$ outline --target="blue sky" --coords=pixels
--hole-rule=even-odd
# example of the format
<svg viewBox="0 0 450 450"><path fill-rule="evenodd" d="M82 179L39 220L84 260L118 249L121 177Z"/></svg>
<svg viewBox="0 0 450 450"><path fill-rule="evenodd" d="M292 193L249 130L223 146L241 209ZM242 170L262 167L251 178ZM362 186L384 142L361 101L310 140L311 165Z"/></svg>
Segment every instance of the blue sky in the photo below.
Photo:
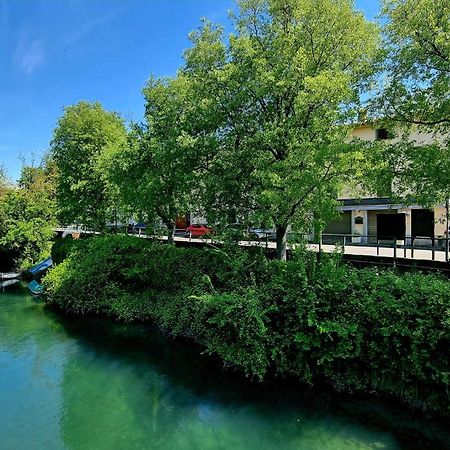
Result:
<svg viewBox="0 0 450 450"><path fill-rule="evenodd" d="M106 109L117 111L126 119L140 120L143 113L143 102L141 91L150 74L161 76L174 74L181 63L182 51L189 46L187 34L198 26L201 17L206 17L215 22L226 23L229 9L234 6L234 0L0 0L0 164L4 165L12 179L17 179L23 157L29 164L33 159L37 162L48 147L56 122L64 107L82 100L100 101ZM357 0L356 5L371 20L377 14L378 0Z"/></svg>

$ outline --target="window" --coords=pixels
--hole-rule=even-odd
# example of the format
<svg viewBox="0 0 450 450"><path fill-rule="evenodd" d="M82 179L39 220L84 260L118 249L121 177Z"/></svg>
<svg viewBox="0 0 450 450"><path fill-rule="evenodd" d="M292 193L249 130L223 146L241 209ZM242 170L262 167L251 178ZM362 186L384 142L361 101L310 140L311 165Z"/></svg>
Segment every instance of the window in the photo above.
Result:
<svg viewBox="0 0 450 450"><path fill-rule="evenodd" d="M381 129L376 129L376 140L385 140L390 138L390 136L388 130L384 128L379 128Z"/></svg>

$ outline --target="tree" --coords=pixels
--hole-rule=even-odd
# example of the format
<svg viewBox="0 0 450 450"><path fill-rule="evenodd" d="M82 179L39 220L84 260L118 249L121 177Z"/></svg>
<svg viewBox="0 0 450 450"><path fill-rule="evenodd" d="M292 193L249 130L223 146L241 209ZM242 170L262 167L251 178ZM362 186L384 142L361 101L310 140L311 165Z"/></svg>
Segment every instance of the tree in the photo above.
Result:
<svg viewBox="0 0 450 450"><path fill-rule="evenodd" d="M351 0L240 0L238 15L235 19L236 33L224 44L222 32L208 23L191 36L194 46L185 55L186 62L182 72L191 79L197 91L196 97L202 105L207 105L216 127L210 136L219 142L212 151L198 152L207 162L205 178L207 210L222 214L229 208L246 215L247 221L275 226L277 235L277 257L286 259L286 237L289 224L300 230L309 230L313 220L322 222L334 211L339 188L351 175L357 156L348 140L348 124L360 93L372 71L372 60L377 48L377 31L374 25L366 21L361 13L354 11Z"/></svg>
<svg viewBox="0 0 450 450"><path fill-rule="evenodd" d="M159 218L166 225L168 240L172 244L176 218L193 208L192 194L196 187L196 171L198 160L194 146L198 144L189 132L195 106L190 96L189 83L185 77L180 76L174 79L150 79L143 91L146 102L144 123L133 127L126 145L109 149L105 154L104 165L109 175L109 181L120 192L123 208L150 221Z"/></svg>
<svg viewBox="0 0 450 450"><path fill-rule="evenodd" d="M381 125L392 129L398 137L394 142L381 142L371 145L370 155L377 163L370 179L375 190L400 197L406 202L416 202L428 206L447 200L450 196L450 15L450 3L445 0L384 0L382 11L386 21L384 30L386 61L386 81L372 105L373 113L380 118ZM419 134L427 134L427 145L417 139Z"/></svg>
<svg viewBox="0 0 450 450"><path fill-rule="evenodd" d="M414 124L432 127L431 130L448 132L450 124L450 7L448 0L384 0L382 12L387 21L384 27L387 75L387 83L378 99L378 103L384 115L393 121L403 124Z"/></svg>
<svg viewBox="0 0 450 450"><path fill-rule="evenodd" d="M119 148L125 144L127 132L123 121L116 113L105 111L99 103L80 102L75 105L66 108L64 114L59 120L51 144L51 151L52 157L57 167L57 192L58 212L61 221L68 223L81 223L100 228L104 227L108 219L112 219L116 209L115 205L116 201L115 194L106 181L106 176L99 161L102 154L113 148Z"/></svg>
<svg viewBox="0 0 450 450"><path fill-rule="evenodd" d="M8 178L7 173L5 168L1 165L0 168L0 189L4 189L7 187L8 183Z"/></svg>
<svg viewBox="0 0 450 450"><path fill-rule="evenodd" d="M23 166L20 178L17 186L10 186L0 197L0 244L12 258L17 266L24 268L28 267L42 258L46 257L50 254L51 241L54 235L53 229L56 225L55 214L55 168L50 159L46 159L40 166Z"/></svg>

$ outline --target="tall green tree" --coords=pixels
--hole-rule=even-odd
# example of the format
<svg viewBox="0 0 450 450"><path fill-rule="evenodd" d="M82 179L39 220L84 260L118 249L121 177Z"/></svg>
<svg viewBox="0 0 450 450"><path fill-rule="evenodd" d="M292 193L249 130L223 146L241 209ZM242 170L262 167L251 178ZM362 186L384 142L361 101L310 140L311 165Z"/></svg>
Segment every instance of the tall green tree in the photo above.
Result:
<svg viewBox="0 0 450 450"><path fill-rule="evenodd" d="M59 120L51 144L51 151L52 157L57 167L57 197L59 218L64 223L80 223L102 229L108 220L113 220L115 215L117 199L116 192L107 184L107 177L99 163L102 154L113 148L120 148L126 141L127 132L123 121L116 113L105 111L99 103L80 102L66 108L63 115Z"/></svg>
<svg viewBox="0 0 450 450"><path fill-rule="evenodd" d="M191 36L193 48L186 52L183 73L190 77L196 86L198 103L206 105L217 124L211 136L218 140L217 152L213 147L213 154L204 154L209 167L205 174L207 209L223 215L225 205L247 215L247 221L276 227L278 259L286 259L286 237L289 224L300 230L308 230L314 220L321 222L333 213L339 188L351 176L358 154L348 140L347 122L351 119L360 94L372 72L372 61L377 49L378 37L376 27L355 10L351 0L240 0L238 13L235 19L236 31L226 43L220 30L207 23Z"/></svg>
<svg viewBox="0 0 450 450"><path fill-rule="evenodd" d="M50 159L46 159L40 166L23 166L20 178L16 186L10 186L0 194L0 245L13 260L17 267L26 268L50 254L51 241L54 235L53 229L56 225L55 182L55 168Z"/></svg>
<svg viewBox="0 0 450 450"><path fill-rule="evenodd" d="M173 242L173 237L176 218L195 208L193 193L196 189L196 171L199 159L196 153L199 143L190 132L194 119L196 107L190 95L189 81L181 75L174 79L150 79L143 91L145 100L145 123L134 126L127 143L120 148L116 147L105 153L104 166L109 175L110 182L120 192L123 208L144 218L151 223L155 219L159 219L165 224L169 243Z"/></svg>
<svg viewBox="0 0 450 450"><path fill-rule="evenodd" d="M386 78L379 94L373 103L375 115L381 117L383 125L390 128L397 134L397 139L392 143L376 143L370 153L371 157L377 160L376 171L372 173L373 186L381 192L393 191L394 195L401 196L407 201L413 201L428 205L447 200L450 196L450 3L445 0L385 0L381 6L385 21L384 32ZM426 143L420 138L420 134L427 135Z"/></svg>
<svg viewBox="0 0 450 450"><path fill-rule="evenodd" d="M4 203L5 198L11 188L8 178L6 170L2 164L0 167L0 239L2 239L5 235L7 231L6 222ZM0 265L0 270L4 271L9 270L9 263L8 259L7 250L0 242L0 258L2 262Z"/></svg>
<svg viewBox="0 0 450 450"><path fill-rule="evenodd" d="M386 84L378 100L381 104L383 115L400 124L413 124L427 126L433 131L449 132L450 120L450 5L447 0L384 0L382 4L382 13L386 21L384 28L387 76Z"/></svg>

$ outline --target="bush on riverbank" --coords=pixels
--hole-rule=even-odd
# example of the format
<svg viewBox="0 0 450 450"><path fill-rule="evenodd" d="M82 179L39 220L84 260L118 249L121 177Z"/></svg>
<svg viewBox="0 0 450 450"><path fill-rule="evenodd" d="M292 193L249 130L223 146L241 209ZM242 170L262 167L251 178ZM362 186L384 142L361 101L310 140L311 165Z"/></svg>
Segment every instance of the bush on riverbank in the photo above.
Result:
<svg viewBox="0 0 450 450"><path fill-rule="evenodd" d="M412 405L450 415L448 388L450 376L450 281L434 275L410 274L400 275L391 271L371 269L355 269L343 264L335 257L324 256L318 264L315 255L305 253L288 262L268 261L257 248L249 252L230 249L186 249L152 243L131 237L114 236L77 242L67 258L47 275L44 281L48 302L72 314L100 314L126 321L152 321L169 333L189 337L201 345L210 353L218 355L225 363L260 379L275 375L290 375L310 384L326 382L343 391L373 392L395 396Z"/></svg>

